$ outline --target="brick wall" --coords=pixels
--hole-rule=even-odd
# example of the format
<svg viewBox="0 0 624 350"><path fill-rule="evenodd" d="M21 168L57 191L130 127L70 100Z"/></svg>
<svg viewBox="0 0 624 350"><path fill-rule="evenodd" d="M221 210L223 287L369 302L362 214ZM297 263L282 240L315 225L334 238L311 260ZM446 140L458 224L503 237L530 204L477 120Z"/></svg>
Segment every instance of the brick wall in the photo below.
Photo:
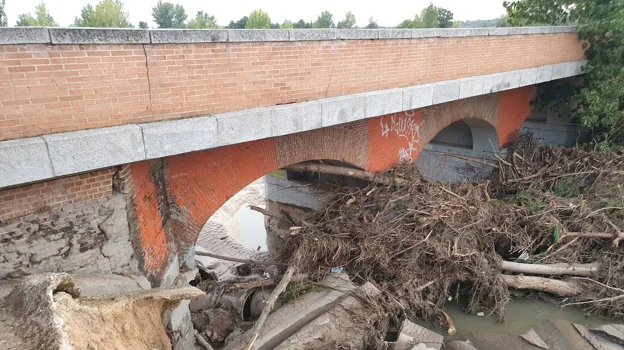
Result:
<svg viewBox="0 0 624 350"><path fill-rule="evenodd" d="M30 214L44 212L61 207L109 197L112 190L112 179L116 169L106 169L79 175L7 189L0 190L0 222Z"/></svg>
<svg viewBox="0 0 624 350"><path fill-rule="evenodd" d="M335 41L138 45L0 45L0 140L11 139L66 131L210 114L268 105L302 101L368 91L401 87L470 76L495 73L583 59L583 52L575 33L387 40L357 40Z"/></svg>

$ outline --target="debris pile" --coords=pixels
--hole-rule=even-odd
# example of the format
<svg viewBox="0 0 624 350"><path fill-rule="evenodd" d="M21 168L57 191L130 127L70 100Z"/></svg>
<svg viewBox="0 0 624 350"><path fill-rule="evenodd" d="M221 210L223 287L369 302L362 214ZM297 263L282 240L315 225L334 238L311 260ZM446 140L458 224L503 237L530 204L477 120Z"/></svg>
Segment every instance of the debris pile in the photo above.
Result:
<svg viewBox="0 0 624 350"><path fill-rule="evenodd" d="M368 181L368 185L360 187L336 187L336 199L323 210L310 212L300 219L285 215L278 219L285 232L283 255L273 262L246 262L255 267L271 265L285 276L278 285L275 272L267 273L260 280L277 287L270 293L256 326L228 344L228 348L261 349L284 343L290 348L342 348L440 348L429 342L415 340L404 347L393 341L386 341L387 332L400 332L408 322L426 321L443 326L451 335L455 330L452 320L443 308L447 300L458 300L467 313L491 315L504 322L506 305L513 294L534 297L546 296L562 305L579 307L619 320L624 317L624 256L618 246L624 235L624 154L620 152L605 153L577 148L560 149L539 145L527 136L508 149L507 157L489 165L495 170L488 180L450 184L428 181L420 176L415 165L402 164L384 173L375 175L322 164L307 164L299 170L354 176ZM283 334L267 325L288 303L270 316L266 326L266 315L275 307L272 302L298 288L314 291L303 296L327 292L326 282L336 274L346 275L357 288L347 294L356 300L348 308L350 324L339 330L299 327ZM242 319L249 329L254 323L244 319L253 298L244 298ZM332 309L325 305L321 309L326 318L323 324L335 324L327 312ZM356 343L346 330L362 328ZM220 282L212 281L202 287L210 294ZM323 342L315 343L313 334L324 334ZM299 276L298 282L286 286L293 276ZM333 332L344 333L340 338L328 336ZM454 344L455 348L467 348L470 344ZM289 313L306 315L299 308ZM268 335L280 333L282 337L274 338ZM298 324L291 319L285 324Z"/></svg>

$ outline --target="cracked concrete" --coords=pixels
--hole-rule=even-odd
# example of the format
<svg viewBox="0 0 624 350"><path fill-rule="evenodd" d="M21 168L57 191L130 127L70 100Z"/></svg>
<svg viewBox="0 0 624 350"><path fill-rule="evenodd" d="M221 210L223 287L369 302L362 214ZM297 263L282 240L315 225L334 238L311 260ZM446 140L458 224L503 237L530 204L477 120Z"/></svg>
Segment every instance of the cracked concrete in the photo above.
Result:
<svg viewBox="0 0 624 350"><path fill-rule="evenodd" d="M5 279L46 272L112 273L128 271L138 271L138 265L130 239L126 211L126 202L123 194L115 194L107 199L72 205L45 212L27 215L0 223L0 241L3 253L0 257L0 279Z"/></svg>

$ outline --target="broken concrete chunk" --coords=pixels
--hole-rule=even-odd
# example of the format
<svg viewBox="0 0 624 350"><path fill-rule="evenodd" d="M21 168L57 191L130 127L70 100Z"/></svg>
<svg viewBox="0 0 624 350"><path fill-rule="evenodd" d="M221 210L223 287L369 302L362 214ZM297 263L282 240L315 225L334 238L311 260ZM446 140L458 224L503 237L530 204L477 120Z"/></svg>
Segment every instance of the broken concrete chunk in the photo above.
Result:
<svg viewBox="0 0 624 350"><path fill-rule="evenodd" d="M549 349L548 346L539 336L532 328L531 330L530 330L526 333L519 336L522 338L533 345L534 345L543 349Z"/></svg>
<svg viewBox="0 0 624 350"><path fill-rule="evenodd" d="M294 334L320 315L324 313L346 297L346 292L357 288L354 284L342 276L336 276L339 274L331 274L324 281L324 285L331 285L331 288L308 293L287 303L269 316L260 335L254 343L255 350L264 350L273 349L285 340ZM227 345L225 349L236 350L243 348L245 344L249 341L250 333L248 332Z"/></svg>
<svg viewBox="0 0 624 350"><path fill-rule="evenodd" d="M589 329L592 333L597 334L617 344L624 345L624 325L618 324L610 324L608 325L603 325L598 327L594 327Z"/></svg>
<svg viewBox="0 0 624 350"><path fill-rule="evenodd" d="M71 276L65 273L36 275L25 277L0 303L0 348L9 350L52 349L101 349L118 348L144 350L155 349L171 349L171 344L163 326L163 311L179 304L180 300L194 298L204 294L201 290L191 287L148 290L138 290L113 294L83 296Z"/></svg>
<svg viewBox="0 0 624 350"><path fill-rule="evenodd" d="M443 340L443 336L424 327L418 325L406 319L403 322L399 331L399 335L395 347L396 350L408 350L417 344L422 343L433 349L441 349Z"/></svg>
<svg viewBox="0 0 624 350"><path fill-rule="evenodd" d="M319 349L338 348L361 349L364 345L364 338L366 330L366 322L361 320L366 318L357 314L358 311L362 312L364 307L360 297L373 297L381 293L373 284L369 283L364 284L352 293L363 293L358 296L347 294L347 296L335 306L306 325L297 332L282 342L278 343L276 338L274 342L280 345L265 349L286 350L298 350Z"/></svg>

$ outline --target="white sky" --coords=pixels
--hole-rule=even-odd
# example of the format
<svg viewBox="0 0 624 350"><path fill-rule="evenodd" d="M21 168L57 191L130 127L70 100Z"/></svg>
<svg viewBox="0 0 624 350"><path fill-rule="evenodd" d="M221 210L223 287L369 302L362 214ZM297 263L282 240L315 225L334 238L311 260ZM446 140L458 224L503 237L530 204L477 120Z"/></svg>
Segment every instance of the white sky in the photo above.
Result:
<svg viewBox="0 0 624 350"><path fill-rule="evenodd" d="M261 8L270 14L272 22L282 23L286 19L296 21L302 18L307 21L314 20L322 11L327 10L333 14L336 23L343 18L345 13L350 10L355 14L358 26L365 26L371 16L382 26L395 26L406 19L411 18L423 8L432 0L261 0L239 0L217 1L195 0L169 0L169 2L183 5L190 19L197 11L202 10L216 17L218 25L225 26L232 20L237 20L248 14L255 9ZM496 18L504 14L503 0L438 0L433 3L454 12L454 20L467 20L490 19ZM84 5L88 3L95 5L99 0L45 0L46 5L57 23L62 26L67 26L71 24ZM151 11L157 0L122 0L132 22L136 27L139 21L147 21L152 28L156 25L152 22ZM42 0L6 0L5 11L11 26L15 25L19 14L27 12L34 12L34 8Z"/></svg>

